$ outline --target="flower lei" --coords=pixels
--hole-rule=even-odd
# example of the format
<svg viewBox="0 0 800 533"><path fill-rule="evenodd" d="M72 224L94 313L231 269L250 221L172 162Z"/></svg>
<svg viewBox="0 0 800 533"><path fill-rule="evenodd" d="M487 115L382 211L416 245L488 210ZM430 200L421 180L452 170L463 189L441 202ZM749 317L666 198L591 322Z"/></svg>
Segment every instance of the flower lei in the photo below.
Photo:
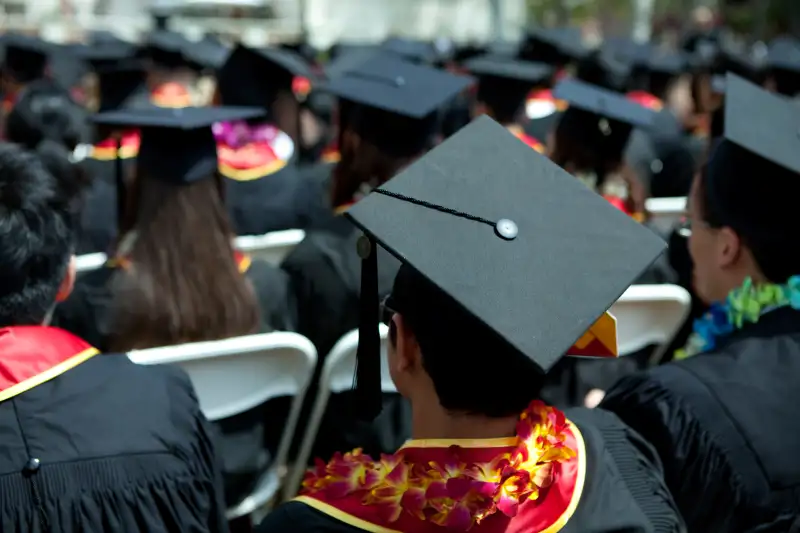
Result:
<svg viewBox="0 0 800 533"><path fill-rule="evenodd" d="M800 309L800 276L792 276L785 285L771 284L754 285L751 278L746 278L742 286L731 291L728 295L724 303L714 303L703 317L694 321L693 332L684 348L676 351L675 359L685 359L694 355L712 350L717 346L718 340L741 328L748 323L757 323L764 314L777 308L789 306L794 309Z"/></svg>
<svg viewBox="0 0 800 533"><path fill-rule="evenodd" d="M267 124L255 125L251 125L244 121L225 122L215 123L212 128L216 141L224 144L234 149L241 148L252 142L264 142L271 143L277 139L283 132L275 126Z"/></svg>
<svg viewBox="0 0 800 533"><path fill-rule="evenodd" d="M337 454L328 464L318 459L315 468L306 474L302 494L322 493L329 501L356 494L363 505L377 506L382 519L390 523L395 522L405 513L457 531L466 531L498 511L509 517L515 516L521 503L541 498L559 475L561 462L575 457L576 452L565 444L567 422L562 412L535 400L521 415L517 427L518 446L513 451L499 456L489 463L468 464L460 460L460 447L452 446L448 451L448 460L441 464L434 462L423 464L406 461L402 450L393 455L382 455L378 462L358 449L345 455Z"/></svg>

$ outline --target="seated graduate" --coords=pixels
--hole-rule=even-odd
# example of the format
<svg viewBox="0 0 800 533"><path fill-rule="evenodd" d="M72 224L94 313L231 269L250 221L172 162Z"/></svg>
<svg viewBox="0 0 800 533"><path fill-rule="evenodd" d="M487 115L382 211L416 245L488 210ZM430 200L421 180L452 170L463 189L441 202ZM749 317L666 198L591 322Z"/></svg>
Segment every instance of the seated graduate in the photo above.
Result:
<svg viewBox="0 0 800 533"><path fill-rule="evenodd" d="M796 489L800 481L800 469L794 453L800 446L795 410L799 400L797 382L800 347L800 300L798 292L800 265L797 254L786 253L797 234L794 195L800 191L800 162L796 136L800 113L794 104L730 74L727 79L725 135L716 146L705 170L694 182L689 202L690 252L694 264L693 279L697 294L713 307L695 326L686 348L675 355L680 360L622 380L608 392L601 406L614 412L655 446L665 467L665 478L691 531L790 531L800 512Z"/></svg>
<svg viewBox="0 0 800 533"><path fill-rule="evenodd" d="M542 141L525 133L521 126L523 110L527 95L535 88L551 78L554 70L551 66L541 63L528 62L489 55L483 55L467 61L464 65L468 72L478 76L477 104L474 109L474 116L485 114L507 127L515 136L535 150L542 153L546 150Z"/></svg>
<svg viewBox="0 0 800 533"><path fill-rule="evenodd" d="M483 116L349 209L346 216L365 232L357 250L362 259L362 317L356 374L360 414L369 419L380 409L381 359L378 334L377 253L379 245L404 262L381 309L389 327L388 370L397 389L410 400L413 412L413 437L394 454L374 459L359 449L318 464L306 475L300 497L277 508L259 525L258 532L438 532L451 531L500 532L682 531L681 521L662 479L659 463L652 447L608 412L580 409L564 413L536 399L544 374L584 333L626 286L665 246L661 240L602 201L545 158L520 143L500 125ZM605 334L586 339L591 348L607 350ZM604 260L602 275L582 261L587 257Z"/></svg>
<svg viewBox="0 0 800 533"><path fill-rule="evenodd" d="M0 231L2 291L0 295L0 376L0 427L4 435L0 455L0 502L3 530L20 531L100 532L110 530L128 532L192 531L213 533L227 531L219 471L212 446L208 424L201 412L188 377L174 366L136 366L123 354L97 355L99 351L83 340L63 330L46 326L55 304L68 296L76 276L72 247L76 218L74 187L50 174L36 157L11 144L0 145L0 181L3 192Z"/></svg>
<svg viewBox="0 0 800 533"><path fill-rule="evenodd" d="M2 66L2 75L0 79L0 94L2 94L2 106L0 114L3 118L10 112L20 93L29 83L46 77L50 49L48 44L38 38L19 34L4 34L2 44L5 50Z"/></svg>
<svg viewBox="0 0 800 533"><path fill-rule="evenodd" d="M358 299L360 263L352 253L359 235L341 213L428 150L437 131L439 108L470 84L471 79L411 63L389 56L377 56L344 76L329 82L327 90L347 102L347 129L342 138L342 157L335 169L329 198L327 211L328 223L325 230L307 232L306 238L284 259L282 267L290 276L298 316L297 331L313 341L322 360L341 337L359 325ZM397 395L386 395L386 409L382 417L370 425L361 424L348 415L351 397L346 393L334 396L335 408L329 409L320 432L318 454L361 446L376 453L393 450L409 436L407 404ZM399 264L389 254L381 253L379 259L382 265L379 283L381 294L387 294Z"/></svg>
<svg viewBox="0 0 800 533"><path fill-rule="evenodd" d="M292 89L292 82L296 76L311 76L306 63L289 51L277 49L252 49L239 45L233 51L220 71L218 77L219 98L224 105L257 107L263 110L262 115L253 120L222 123L215 126L220 163L220 172L225 178L226 198L235 230L240 235L258 235L273 231L306 227L305 213L312 194L298 176L296 142L280 125L286 123L296 130L299 111Z"/></svg>
<svg viewBox="0 0 800 533"><path fill-rule="evenodd" d="M619 209L640 220L644 217L645 193L639 179L623 162L623 154L633 128L651 126L655 113L635 103L628 101L620 94L576 80L564 80L555 87L553 95L569 103L569 107L563 114L548 147L549 157L560 166L579 179L590 188L598 192Z"/></svg>
<svg viewBox="0 0 800 533"><path fill-rule="evenodd" d="M279 269L233 249L233 232L225 209L211 124L221 120L244 119L259 115L259 109L217 107L108 112L97 116L95 120L105 126L141 128L141 144L135 175L119 193L121 197L120 235L113 258L102 268L81 277L72 296L56 309L56 324L82 336L104 351L126 352L130 350L225 338L270 331L293 329L294 317L287 276ZM250 491L269 462L268 444L262 409L255 409L218 423L224 437L221 443L227 501L232 504Z"/></svg>
<svg viewBox="0 0 800 533"><path fill-rule="evenodd" d="M180 33L167 30L159 29L148 34L137 55L146 61L147 67L147 84L152 104L159 107L174 108L188 107L195 104L194 100L193 87L197 79L197 70L195 62L190 58L187 51L193 44Z"/></svg>

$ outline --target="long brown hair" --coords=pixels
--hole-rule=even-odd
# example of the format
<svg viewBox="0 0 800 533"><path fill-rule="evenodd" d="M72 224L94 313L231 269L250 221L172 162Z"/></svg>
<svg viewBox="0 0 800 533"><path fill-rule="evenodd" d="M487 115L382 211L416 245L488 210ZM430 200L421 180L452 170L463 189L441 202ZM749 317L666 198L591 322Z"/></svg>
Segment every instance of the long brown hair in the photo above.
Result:
<svg viewBox="0 0 800 533"><path fill-rule="evenodd" d="M350 129L344 129L339 133L340 153L340 159L333 171L333 176L331 194L331 202L334 207L345 205L355 200L358 193L365 186L370 189L381 185L393 177L401 170L415 160L419 156L399 157L390 155L371 142Z"/></svg>
<svg viewBox="0 0 800 533"><path fill-rule="evenodd" d="M214 340L258 332L261 323L258 303L253 287L238 269L231 243L232 233L222 194L222 180L219 176L180 186L139 174L129 184L126 206L121 223L118 251L123 267L112 278L112 331L108 349L121 352L136 349L207 340Z"/></svg>

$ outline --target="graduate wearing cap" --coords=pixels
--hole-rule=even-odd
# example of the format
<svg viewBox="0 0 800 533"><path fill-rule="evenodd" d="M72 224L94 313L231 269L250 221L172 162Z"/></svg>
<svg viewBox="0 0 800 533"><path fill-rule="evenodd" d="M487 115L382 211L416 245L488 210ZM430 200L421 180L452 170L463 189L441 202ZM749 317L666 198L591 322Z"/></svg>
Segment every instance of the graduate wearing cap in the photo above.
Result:
<svg viewBox="0 0 800 533"><path fill-rule="evenodd" d="M146 36L145 43L139 51L139 57L146 60L148 65L148 85L151 103L159 107L174 108L188 107L194 105L193 86L197 79L200 68L195 60L189 56L189 49L195 45L185 37L179 33L167 30L155 30Z"/></svg>
<svg viewBox="0 0 800 533"><path fill-rule="evenodd" d="M536 399L546 373L565 353L604 354L615 353L615 324L605 310L665 246L661 240L605 203L540 154L523 145L502 126L483 116L352 207L346 215L364 234L357 249L362 261L360 338L356 374L359 414L368 419L380 411L381 357L388 357L386 366L396 389L410 400L413 414L413 437L393 454L374 458L360 450L336 456L327 464L321 461L305 477L299 497L273 511L256 530L260 533L284 531L346 532L371 531L432 533L450 531L501 532L681 531L681 520L663 483L652 447L608 413L586 410L560 411ZM376 283L381 267L376 261L380 249L402 261L390 295L379 305ZM387 354L381 354L378 332L379 318L388 323ZM604 260L603 275L579 260L588 255Z"/></svg>
<svg viewBox="0 0 800 533"><path fill-rule="evenodd" d="M599 192L615 205L630 215L641 217L644 212L644 192L636 176L624 165L623 154L632 130L636 127L649 127L653 124L655 113L635 103L628 101L623 95L576 80L563 80L554 90L555 95L569 103L569 107L562 116L555 131L550 152L551 159L577 177L591 188Z"/></svg>
<svg viewBox="0 0 800 533"><path fill-rule="evenodd" d="M547 64L505 59L496 56L486 55L472 59L464 64L467 70L478 77L479 81L476 99L478 104L475 110L476 115L486 114L509 129L518 138L540 153L544 153L544 146L541 141L525 133L521 125L521 117L527 96L533 88L550 80L554 69Z"/></svg>
<svg viewBox="0 0 800 533"><path fill-rule="evenodd" d="M2 44L5 52L2 70L2 86L0 90L3 96L2 111L4 115L8 113L13 105L20 91L29 83L45 77L47 73L48 59L52 48L45 42L35 37L19 34L5 34L2 39Z"/></svg>
<svg viewBox="0 0 800 533"><path fill-rule="evenodd" d="M293 90L294 79L311 77L309 66L301 57L287 50L279 49L257 50L238 45L218 73L218 89L221 102L225 105L250 106L262 109L262 115L252 120L228 122L215 125L221 174L225 177L228 207L238 235L258 235L273 231L306 227L305 208L314 198L298 175L297 163L299 143L287 128L298 134L299 106Z"/></svg>
<svg viewBox="0 0 800 533"><path fill-rule="evenodd" d="M170 365L136 365L123 353L102 353L83 339L49 324L53 309L68 297L75 281L74 241L80 195L72 182L52 173L46 161L12 143L1 143L0 148L0 205L0 248L6 251L0 261L3 283L0 299L0 430L4 436L0 465L0 503L2 530L34 532L90 532L109 531L155 533L169 531L228 532L212 429L202 413L191 382L184 372Z"/></svg>
<svg viewBox="0 0 800 533"><path fill-rule="evenodd" d="M137 349L219 339L269 331L293 329L294 313L286 275L275 267L233 249L234 233L224 205L223 179L218 173L218 160L211 125L222 120L245 119L260 115L260 109L214 107L105 112L95 117L96 123L119 128L140 127L141 141L135 172L117 190L121 207L118 239L109 262L101 269L88 273L79 280L74 293L56 312L55 324L89 340L100 349L123 352ZM219 423L223 434L222 451L227 503L232 505L249 493L271 460L265 447L272 436L265 433L265 414L261 411Z"/></svg>
<svg viewBox="0 0 800 533"><path fill-rule="evenodd" d="M337 341L359 325L360 262L352 252L359 235L341 213L370 194L371 189L382 184L424 153L435 143L441 107L471 84L472 79L404 61L393 56L377 56L356 69L328 82L323 89L338 97L343 105L342 157L327 180L318 182L319 205L304 239L284 260L282 267L291 277L298 308L298 330L315 344L320 358L325 358ZM353 397L344 394L335 397L324 421L315 455L327 455L335 451L359 446L376 453L393 451L409 436L408 405L396 395L387 394L383 416L372 424L361 424L352 417L348 408ZM387 294L399 264L388 254L380 253L381 267L378 283L381 294Z"/></svg>
<svg viewBox="0 0 800 533"><path fill-rule="evenodd" d="M694 181L688 205L689 250L694 264L693 282L696 292L712 309L694 324L694 333L685 347L674 355L679 360L624 379L608 392L601 407L613 411L655 446L665 467L666 480L691 531L791 531L800 513L800 501L793 489L800 483L800 468L794 452L800 447L797 417L800 340L799 255L789 252L797 233L794 199L800 190L800 142L797 135L800 111L794 104L729 73L726 82L726 111L724 135L713 149L706 168Z"/></svg>

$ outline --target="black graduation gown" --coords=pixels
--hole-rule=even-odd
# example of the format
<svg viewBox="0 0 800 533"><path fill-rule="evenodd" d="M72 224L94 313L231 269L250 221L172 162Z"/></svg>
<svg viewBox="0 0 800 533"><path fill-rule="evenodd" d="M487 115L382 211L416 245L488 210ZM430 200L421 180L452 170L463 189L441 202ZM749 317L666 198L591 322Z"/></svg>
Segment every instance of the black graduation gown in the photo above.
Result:
<svg viewBox="0 0 800 533"><path fill-rule="evenodd" d="M356 243L361 233L351 226L350 232L344 236L325 231L309 232L304 240L284 260L282 268L288 273L297 307L297 331L311 340L317 349L321 367L326 356L341 337L359 326L360 260L356 252ZM318 439L312 455L316 457L327 457L336 451L344 451L358 447L375 454L393 451L410 436L410 412L407 402L396 394L384 394L384 410L373 423L358 422L352 415L352 394L348 392L335 395L330 399L327 412L321 424ZM379 293L386 296L391 290L400 264L392 255L378 248ZM307 407L313 399L315 391L311 390L308 394ZM304 427L305 414L299 426Z"/></svg>
<svg viewBox="0 0 800 533"><path fill-rule="evenodd" d="M800 428L796 412L800 397L797 378L800 373L800 312L787 308L781 308L762 316L758 324L751 324L723 340L715 351L658 367L647 372L626 378L608 392L601 406L613 411L654 445L665 467L665 479L691 531L705 532L787 531L800 514L800 463L796 453L800 448Z"/></svg>
<svg viewBox="0 0 800 533"><path fill-rule="evenodd" d="M273 231L305 228L309 202L313 200L313 192L309 190L307 182L299 177L300 172L293 162L289 162L282 169L251 179L236 178L234 172L222 173L225 178L225 191L226 203L237 235L260 235Z"/></svg>
<svg viewBox="0 0 800 533"><path fill-rule="evenodd" d="M307 231L323 231L346 237L352 232L353 226L347 219L337 214L337 210L331 205L330 196L333 176L332 176L336 163L330 162L323 162L306 168L302 172L302 179L306 181L306 186L309 192L309 202L305 220L305 227Z"/></svg>
<svg viewBox="0 0 800 533"><path fill-rule="evenodd" d="M260 475L270 464L281 433L267 428L281 428L288 411L288 402L279 399L249 411L214 423L215 429L220 435L218 446L222 463L226 503L231 506L250 492L257 482ZM53 323L80 336L105 352L112 329L112 298L110 283L116 269L107 266L80 276L73 293L68 300L56 308ZM245 273L253 285L261 307L262 317L262 332L277 330L293 331L296 321L296 312L292 301L286 273L264 262L252 260Z"/></svg>
<svg viewBox="0 0 800 533"><path fill-rule="evenodd" d="M170 366L148 367L133 364L125 355L96 355L80 363L86 344L63 331L52 328L28 328L49 331L74 339L60 345L34 340L21 349L29 360L51 359L62 350L70 350L63 358L68 369L41 383L34 383L44 370L55 368L50 362L40 366L27 382L33 387L0 402L0 431L4 435L0 462L0 530L10 532L43 533L57 531L61 533L140 532L164 533L169 531L224 532L228 530L221 490L221 479L208 424L202 414L189 379L180 369ZM2 352L8 356L7 339Z"/></svg>
<svg viewBox="0 0 800 533"><path fill-rule="evenodd" d="M613 414L597 410L577 409L566 412L566 416L579 428L586 446L586 468L585 483L575 511L563 527L556 527L546 531L566 533L680 532L685 530L677 509L663 481L661 466L653 448L635 432L623 424ZM368 524L354 525L316 509L300 501L293 501L282 505L266 517L256 529L256 533L275 533L279 532L354 533L360 531L379 531ZM522 530L514 527L513 519L508 530L514 533ZM444 528L431 527L424 531L449 531ZM485 530L479 525L469 530L479 533ZM526 533L537 533L538 529L525 529Z"/></svg>

